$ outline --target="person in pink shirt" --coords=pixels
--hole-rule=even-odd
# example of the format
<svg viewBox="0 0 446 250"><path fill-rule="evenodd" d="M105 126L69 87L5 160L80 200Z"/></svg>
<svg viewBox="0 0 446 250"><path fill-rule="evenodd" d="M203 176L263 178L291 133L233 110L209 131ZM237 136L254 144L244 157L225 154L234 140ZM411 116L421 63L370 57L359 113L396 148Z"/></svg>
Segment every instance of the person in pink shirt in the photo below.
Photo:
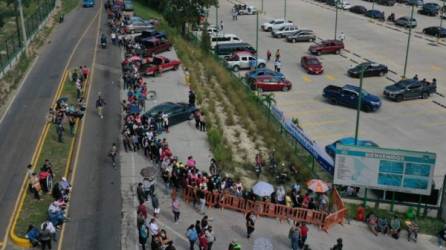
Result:
<svg viewBox="0 0 446 250"><path fill-rule="evenodd" d="M189 155L187 162L186 161L186 166L189 168L195 168L196 166L196 162L191 155L190 157Z"/></svg>

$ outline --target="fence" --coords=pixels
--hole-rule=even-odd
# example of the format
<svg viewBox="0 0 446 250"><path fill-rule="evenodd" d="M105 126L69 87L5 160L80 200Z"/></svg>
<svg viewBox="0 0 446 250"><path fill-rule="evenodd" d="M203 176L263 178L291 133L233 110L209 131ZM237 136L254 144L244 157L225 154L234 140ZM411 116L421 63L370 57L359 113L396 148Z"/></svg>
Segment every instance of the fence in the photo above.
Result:
<svg viewBox="0 0 446 250"><path fill-rule="evenodd" d="M8 32L2 31L3 35L0 39L0 72L4 73L3 72L7 67L24 47L25 43L22 36L21 25L16 16L16 22L18 22L15 29L9 35ZM25 18L25 28L28 41L32 40L33 36L38 30L40 26L48 16L50 12L54 9L55 4L55 0L40 0L39 5L33 14ZM20 15L17 12L16 15Z"/></svg>
<svg viewBox="0 0 446 250"><path fill-rule="evenodd" d="M222 209L231 209L245 214L253 210L257 215L267 217L279 219L280 221L289 220L296 222L303 222L315 225L326 231L335 224L342 224L346 215L346 209L342 200L336 189L334 189L332 194L333 212L331 213L327 213L323 211L319 211L302 208L298 208L288 207L281 204L277 204L265 201L255 201L246 199L232 195L227 192L206 192L206 205L209 207L219 207ZM185 202L190 202L196 199L196 194L194 188L188 185L184 190L183 194Z"/></svg>

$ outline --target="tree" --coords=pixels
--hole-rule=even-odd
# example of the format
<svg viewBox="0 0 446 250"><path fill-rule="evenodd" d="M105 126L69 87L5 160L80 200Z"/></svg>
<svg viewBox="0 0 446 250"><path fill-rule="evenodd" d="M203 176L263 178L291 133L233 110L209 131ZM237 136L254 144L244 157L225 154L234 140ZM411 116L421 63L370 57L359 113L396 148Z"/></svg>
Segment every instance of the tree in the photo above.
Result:
<svg viewBox="0 0 446 250"><path fill-rule="evenodd" d="M187 30L188 25L199 25L201 18L204 14L206 9L212 6L216 6L218 4L217 0L168 0L165 6L166 6L164 13L167 20L169 24L181 30L182 35L185 35Z"/></svg>
<svg viewBox="0 0 446 250"><path fill-rule="evenodd" d="M210 38L209 33L207 31L208 27L208 23L206 22L205 22L202 33L201 38L201 47L203 50L203 51L207 52L211 49Z"/></svg>
<svg viewBox="0 0 446 250"><path fill-rule="evenodd" d="M267 109L271 109L272 105L277 103L276 102L275 97L273 93L267 93L269 94L265 94L261 95L261 99L262 103L263 103L269 108Z"/></svg>

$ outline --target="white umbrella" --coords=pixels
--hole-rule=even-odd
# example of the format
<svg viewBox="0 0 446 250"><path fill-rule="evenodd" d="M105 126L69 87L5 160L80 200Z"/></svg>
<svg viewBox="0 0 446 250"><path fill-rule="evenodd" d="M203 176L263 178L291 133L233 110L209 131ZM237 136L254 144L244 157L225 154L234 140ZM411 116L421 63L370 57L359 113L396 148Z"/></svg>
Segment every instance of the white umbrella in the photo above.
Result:
<svg viewBox="0 0 446 250"><path fill-rule="evenodd" d="M272 185L268 183L263 181L260 181L256 183L252 188L253 193L257 195L262 197L269 196L274 192L274 188Z"/></svg>

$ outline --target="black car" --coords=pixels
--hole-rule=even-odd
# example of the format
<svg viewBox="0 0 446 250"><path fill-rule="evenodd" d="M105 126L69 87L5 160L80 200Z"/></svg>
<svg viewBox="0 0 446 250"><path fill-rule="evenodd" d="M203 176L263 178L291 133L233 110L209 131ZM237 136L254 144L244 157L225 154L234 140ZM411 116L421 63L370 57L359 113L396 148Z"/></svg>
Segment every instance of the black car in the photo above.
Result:
<svg viewBox="0 0 446 250"><path fill-rule="evenodd" d="M429 35L436 37L440 37L441 38L446 37L446 28L445 28L438 26L430 26L432 27L428 27L424 29L423 28L423 33Z"/></svg>
<svg viewBox="0 0 446 250"><path fill-rule="evenodd" d="M351 11L350 12L363 15L364 14L368 11L367 10L364 6L360 5L355 5L356 6L352 6L349 10Z"/></svg>
<svg viewBox="0 0 446 250"><path fill-rule="evenodd" d="M155 106L148 111L144 115L145 120L150 117L156 119L160 118L161 114L164 113L168 115L169 125L173 125L189 120L193 119L193 113L198 109L194 106L192 106L187 103L180 103L166 102Z"/></svg>
<svg viewBox="0 0 446 250"><path fill-rule="evenodd" d="M381 5L390 6L394 6L396 2L396 0L378 0L375 2Z"/></svg>
<svg viewBox="0 0 446 250"><path fill-rule="evenodd" d="M435 3L429 2L431 3L427 3L423 4L422 8L418 10L418 13L425 15L431 16L435 16L438 15L440 8L440 6L436 3Z"/></svg>
<svg viewBox="0 0 446 250"><path fill-rule="evenodd" d="M347 72L350 77L354 77L356 78L360 77L361 73L361 71L365 66L364 73L363 77L379 76L383 76L388 73L388 67L385 65L372 62L366 62L357 65L354 67L348 70Z"/></svg>
<svg viewBox="0 0 446 250"><path fill-rule="evenodd" d="M365 16L369 17L373 19L376 19L381 21L385 21L385 19L384 12L377 10L368 10L365 14Z"/></svg>

